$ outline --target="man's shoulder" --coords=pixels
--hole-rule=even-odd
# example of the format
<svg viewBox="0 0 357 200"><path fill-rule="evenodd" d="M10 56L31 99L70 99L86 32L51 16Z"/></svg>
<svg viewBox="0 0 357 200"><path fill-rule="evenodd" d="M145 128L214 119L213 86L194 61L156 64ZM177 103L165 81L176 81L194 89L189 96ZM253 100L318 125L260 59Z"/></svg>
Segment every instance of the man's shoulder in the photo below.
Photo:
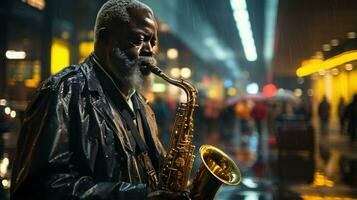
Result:
<svg viewBox="0 0 357 200"><path fill-rule="evenodd" d="M41 87L40 85L39 90L45 90L49 89L51 90L55 90L62 84L64 84L69 85L75 83L84 83L85 79L83 74L81 70L80 71L81 65L79 64L77 65L72 65L65 68L59 72L49 77L49 78L42 82Z"/></svg>

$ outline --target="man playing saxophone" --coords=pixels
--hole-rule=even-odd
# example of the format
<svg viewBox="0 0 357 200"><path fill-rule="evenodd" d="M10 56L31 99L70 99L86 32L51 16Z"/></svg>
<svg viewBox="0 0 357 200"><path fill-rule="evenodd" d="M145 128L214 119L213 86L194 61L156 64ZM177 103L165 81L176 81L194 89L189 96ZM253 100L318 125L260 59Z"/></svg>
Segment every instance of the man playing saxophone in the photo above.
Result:
<svg viewBox="0 0 357 200"><path fill-rule="evenodd" d="M157 126L153 112L140 92L144 80L148 74L148 70L144 70L146 65L154 63L154 48L157 44L157 24L153 12L147 5L135 0L109 0L100 9L97 16L95 26L94 52L81 64L69 66L60 72L52 76L41 84L33 100L28 106L19 138L12 176L11 199L16 200L28 199L45 200L90 199L103 200L126 199L131 200L140 199L189 199L186 193L181 191L176 192L157 189L159 168L164 152L161 144L157 136Z"/></svg>

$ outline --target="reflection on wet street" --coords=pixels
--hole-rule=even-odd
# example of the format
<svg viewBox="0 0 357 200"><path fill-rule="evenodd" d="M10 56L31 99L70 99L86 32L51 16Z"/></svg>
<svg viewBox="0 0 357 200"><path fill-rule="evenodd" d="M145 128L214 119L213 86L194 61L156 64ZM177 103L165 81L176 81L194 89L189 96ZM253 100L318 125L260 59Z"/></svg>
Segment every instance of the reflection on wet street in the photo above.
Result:
<svg viewBox="0 0 357 200"><path fill-rule="evenodd" d="M224 142L216 144L232 156L238 164L242 173L242 177L241 184L237 187L223 186L216 197L219 200L231 200L240 199L244 200L297 199L311 200L318 199L357 199L356 178L356 164L357 158L354 150L349 146L347 136L342 136L337 132L332 131L328 137L316 140L312 148L293 152L279 152L279 144L276 140L275 135L270 135L266 132L263 134L260 145L257 132L253 131L247 135L241 135L237 129L235 133L228 144ZM284 145L293 145L293 143L289 144Z"/></svg>
<svg viewBox="0 0 357 200"><path fill-rule="evenodd" d="M319 131L314 131L307 121L277 120L270 133L265 122L260 135L254 122L249 120L243 124L237 117L223 118L219 120L211 120L198 112L195 127L194 139L197 152L201 144L210 144L219 147L231 157L238 165L241 171L242 177L240 186L222 186L216 197L217 200L230 200L241 199L245 200L294 199L350 199L357 198L357 190L355 189L357 181L357 156L353 147L349 143L346 135L342 135L337 131L331 130L327 136L319 137ZM20 123L17 119L15 127L1 134L1 150L3 150L3 157L0 163L1 190L0 199L8 199L9 189L11 184L10 180L12 160L14 156L18 130ZM169 133L170 122L166 124L160 124L162 129L166 126L166 131L162 131L161 136L165 145L170 136L165 134ZM196 155L194 174L200 162L199 155ZM159 111L156 117L163 119Z"/></svg>
<svg viewBox="0 0 357 200"><path fill-rule="evenodd" d="M232 152L232 156L236 158L237 162L241 168L243 177L242 182L236 189L228 186L223 187L217 197L217 199L233 199L245 199L249 200L258 199L321 199L357 199L356 180L356 158L355 149L350 149L346 138L341 139L333 134L330 137L322 139L320 147L321 155L315 154L313 159L309 158L306 152L301 152L300 155L279 155L276 145L269 145L269 138L265 137L262 141L264 147L262 152L258 154L257 143L257 136L253 133L248 140L248 145L244 144L236 147L236 153Z"/></svg>
<svg viewBox="0 0 357 200"><path fill-rule="evenodd" d="M201 131L207 129L204 124L197 122L200 129L196 129L195 140L197 153L193 173L197 170L200 161L198 153L199 146L203 144L210 144L219 147L233 159L240 168L242 176L241 183L237 186L222 186L216 196L216 200L249 200L292 199L315 200L329 199L338 200L357 199L357 158L356 149L350 146L346 135L341 135L337 130L330 130L329 135L319 138L318 131L298 126L305 126L295 122L293 128L287 121L277 125L274 133L269 133L265 125L260 139L253 122L249 121L250 131L242 134L239 122L234 123L231 134L226 137L217 128L208 134ZM11 164L16 143L17 131L2 133L4 156L0 164L0 171L2 190L2 199L7 199L10 185ZM286 131L283 126L289 126Z"/></svg>

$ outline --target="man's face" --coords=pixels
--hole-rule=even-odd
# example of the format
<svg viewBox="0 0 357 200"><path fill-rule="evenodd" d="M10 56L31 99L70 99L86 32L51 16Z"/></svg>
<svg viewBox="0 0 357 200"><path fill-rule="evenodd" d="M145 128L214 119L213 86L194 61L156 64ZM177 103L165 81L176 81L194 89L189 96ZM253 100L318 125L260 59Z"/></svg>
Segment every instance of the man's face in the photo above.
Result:
<svg viewBox="0 0 357 200"><path fill-rule="evenodd" d="M130 18L129 24L113 27L112 38L112 44L108 52L108 66L113 73L115 77L128 87L139 89L142 84L143 80L142 74L140 70L141 65L145 65L145 63L151 63L155 62L154 57L154 48L157 42L157 23L151 11L144 9L133 9L128 10Z"/></svg>

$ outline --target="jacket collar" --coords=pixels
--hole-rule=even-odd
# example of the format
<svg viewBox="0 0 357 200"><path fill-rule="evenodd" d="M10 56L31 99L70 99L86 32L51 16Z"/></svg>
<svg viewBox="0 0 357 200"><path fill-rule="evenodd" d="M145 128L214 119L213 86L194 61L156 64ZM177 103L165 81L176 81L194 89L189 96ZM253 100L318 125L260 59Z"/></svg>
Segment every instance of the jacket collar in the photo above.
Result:
<svg viewBox="0 0 357 200"><path fill-rule="evenodd" d="M88 90L94 94L99 96L99 98L90 98L92 99L91 103L93 107L98 113L100 115L104 118L109 127L117 133L119 134L118 136L121 143L125 147L129 154L133 155L135 151L129 143L125 142L122 138L128 138L123 134L125 134L124 127L116 126L113 119L115 115L112 110L112 102L108 102L108 96L104 92L102 84L99 79L99 75L96 70L97 65L94 59L95 54L92 54L82 63L80 68L86 79L87 86ZM119 98L122 95L118 95Z"/></svg>
<svg viewBox="0 0 357 200"><path fill-rule="evenodd" d="M95 56L93 52L89 57L87 57L85 61L80 65L82 65L81 69L84 75L87 80L88 87L89 91L93 91L98 92L102 97L103 95L103 90L97 77L95 72L94 67L96 67Z"/></svg>
<svg viewBox="0 0 357 200"><path fill-rule="evenodd" d="M103 90L100 83L100 78L98 74L97 75L98 71L104 75L100 76L105 79L105 83L110 85L115 83L108 83L110 82L105 71L104 70L103 66L100 62L99 58L93 52L85 61L85 62L81 64L83 65L82 70L87 80L91 80L89 81L88 82L88 87L90 91L96 91L102 94ZM124 99L132 98L136 91L137 90L133 89L131 91L130 89L128 96L124 95L120 90L118 92L122 95Z"/></svg>
<svg viewBox="0 0 357 200"><path fill-rule="evenodd" d="M108 96L119 110L124 109L128 110L132 117L135 118L135 115L126 103L124 97L120 98L121 95L114 96L114 92L107 91L105 96L102 86L106 89L115 88L107 84L105 79L103 83L103 74L98 74L96 69L98 69L98 58L97 61L93 52L81 65L82 65L81 69L83 73L87 80L88 88L89 91L96 92L101 96L104 97ZM145 110L143 106L146 103L144 97L135 92L131 97L132 101L133 101L135 110L139 112L142 116L142 119L145 119L144 125L146 130L151 137L153 137L149 126L147 123L145 116ZM112 128L116 127L111 122L113 118L113 115L108 107L108 103L103 98L99 98L99 100L94 104L96 104L95 108L99 110L104 116L107 120ZM149 141L153 144L150 144L152 147L155 142ZM157 154L157 148L155 148L156 152ZM118 106L120 104L123 106ZM102 82L98 81L101 80Z"/></svg>

